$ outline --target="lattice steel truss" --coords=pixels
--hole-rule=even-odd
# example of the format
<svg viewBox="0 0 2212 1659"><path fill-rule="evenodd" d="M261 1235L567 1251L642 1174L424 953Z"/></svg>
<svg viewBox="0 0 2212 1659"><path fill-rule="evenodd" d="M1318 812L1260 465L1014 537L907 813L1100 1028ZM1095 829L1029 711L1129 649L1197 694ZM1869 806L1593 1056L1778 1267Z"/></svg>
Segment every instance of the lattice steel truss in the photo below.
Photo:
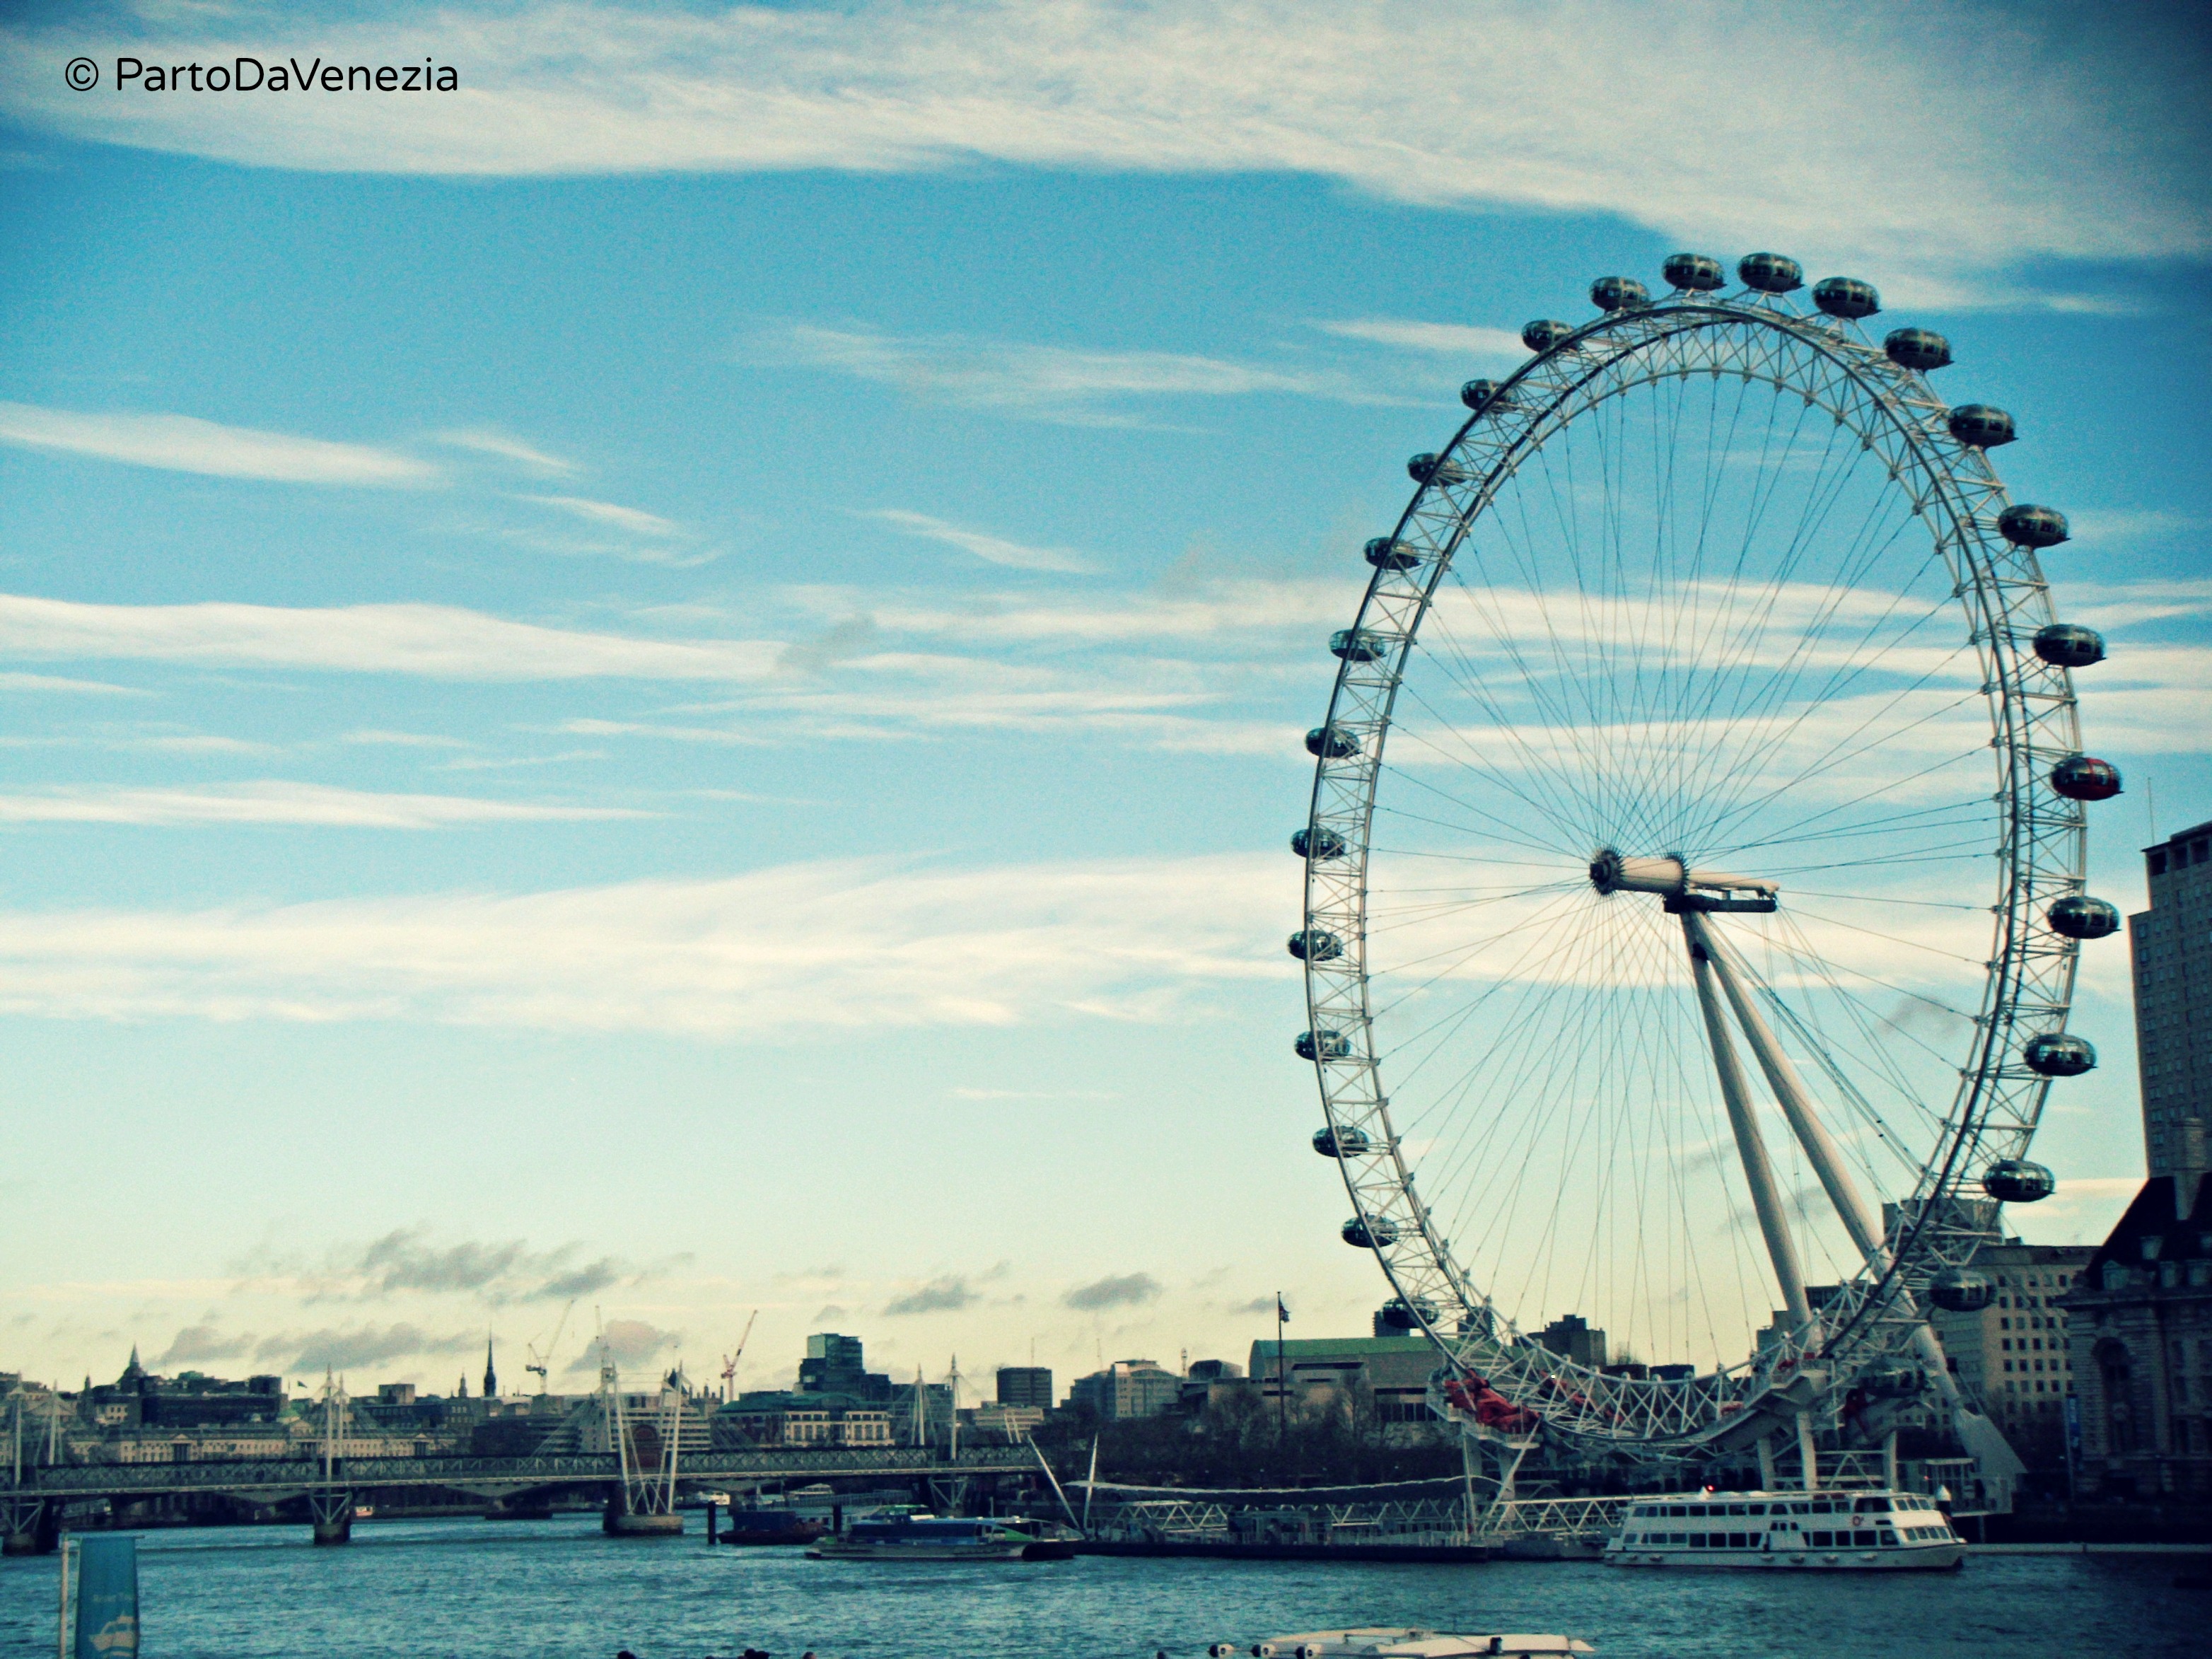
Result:
<svg viewBox="0 0 2212 1659"><path fill-rule="evenodd" d="M2079 947L2045 921L2053 901L2081 891L2086 849L2083 808L2039 784L2054 763L2081 747L2071 676L2035 655L2031 641L2054 614L2036 553L2000 535L1996 519L2010 498L1987 457L1947 429L1947 406L1919 373L1895 363L1854 324L1798 309L1782 297L1749 292L1729 295L1685 294L1601 315L1532 357L1455 434L1394 531L1411 562L1376 570L1352 623L1368 647L1346 657L1337 674L1325 725L1350 738L1349 752L1317 760L1308 819L1309 849L1341 845L1340 855L1307 857L1304 930L1334 936L1340 954L1312 953L1304 964L1310 1030L1341 1034L1347 1053L1315 1056L1323 1109L1346 1187L1396 1297L1457 1372L1479 1375L1513 1404L1540 1413L1546 1433L1635 1457L1694 1457L1818 1351L1817 1415L1832 1424L1845 1386L1870 1362L1912 1349L1929 1279L1972 1257L1982 1224L1955 1203L1994 1162L2025 1155L2049 1084L2020 1059L2027 1038L2064 1028ZM1879 1195L1902 1203L1893 1263L1870 1265L1826 1308L1822 1331L1799 1330L1752 1360L1679 1382L1607 1376L1544 1350L1512 1327L1455 1257L1402 1151L1378 1061L1368 975L1368 869L1379 773L1409 652L1456 553L1516 471L1571 424L1633 387L1698 374L1762 381L1827 413L1881 463L1943 558L1984 678L1997 813L1993 932L1980 1010L1951 1105L1913 1191Z"/></svg>

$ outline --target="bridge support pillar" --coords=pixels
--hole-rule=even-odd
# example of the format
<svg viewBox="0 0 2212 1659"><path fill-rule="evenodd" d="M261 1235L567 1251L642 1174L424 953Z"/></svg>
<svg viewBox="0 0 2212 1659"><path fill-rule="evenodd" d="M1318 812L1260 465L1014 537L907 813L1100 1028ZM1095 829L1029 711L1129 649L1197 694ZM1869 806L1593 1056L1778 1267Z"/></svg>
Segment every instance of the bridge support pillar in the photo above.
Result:
<svg viewBox="0 0 2212 1659"><path fill-rule="evenodd" d="M312 1522L312 1540L313 1546L338 1546L349 1542L355 1508L352 1492L343 1489L327 1489L307 1495Z"/></svg>
<svg viewBox="0 0 2212 1659"><path fill-rule="evenodd" d="M0 1553L9 1556L51 1553L58 1546L59 1533L58 1506L41 1499L16 1498L0 1501Z"/></svg>

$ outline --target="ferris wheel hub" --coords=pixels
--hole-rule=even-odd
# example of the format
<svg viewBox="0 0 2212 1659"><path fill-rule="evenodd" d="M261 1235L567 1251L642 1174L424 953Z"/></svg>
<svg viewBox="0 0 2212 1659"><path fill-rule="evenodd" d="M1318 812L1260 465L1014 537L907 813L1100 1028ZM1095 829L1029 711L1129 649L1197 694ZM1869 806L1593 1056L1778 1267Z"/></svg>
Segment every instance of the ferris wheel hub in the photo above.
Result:
<svg viewBox="0 0 2212 1659"><path fill-rule="evenodd" d="M1690 867L1680 855L1657 858L1627 857L1611 848L1601 849L1589 863L1589 879L1599 892L1608 895L1620 891L1650 892L1677 899L1704 894L1728 896L1749 894L1771 902L1779 891L1778 884L1771 879Z"/></svg>

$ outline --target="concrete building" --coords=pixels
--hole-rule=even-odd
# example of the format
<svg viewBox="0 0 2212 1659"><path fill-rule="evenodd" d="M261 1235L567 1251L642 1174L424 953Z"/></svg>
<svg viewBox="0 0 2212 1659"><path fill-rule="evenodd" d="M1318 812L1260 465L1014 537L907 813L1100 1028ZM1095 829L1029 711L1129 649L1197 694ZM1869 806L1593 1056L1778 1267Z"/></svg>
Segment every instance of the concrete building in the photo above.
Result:
<svg viewBox="0 0 2212 1659"><path fill-rule="evenodd" d="M1028 1438L1042 1422L1048 1413L1045 1407L995 1401L959 1410L963 1436L975 1434L987 1442L1017 1442Z"/></svg>
<svg viewBox="0 0 2212 1659"><path fill-rule="evenodd" d="M716 1443L731 1446L848 1447L889 1447L895 1443L892 1415L887 1409L848 1395L803 1390L747 1392L714 1413Z"/></svg>
<svg viewBox="0 0 2212 1659"><path fill-rule="evenodd" d="M2212 1501L2212 1182L2186 1168L2147 1182L2111 1236L2094 1255L2067 1300L2073 1371L2079 1402L2082 1444L2077 1483L2083 1497L2114 1499L2165 1498Z"/></svg>
<svg viewBox="0 0 2212 1659"><path fill-rule="evenodd" d="M1201 1359L1188 1364L1179 1386L1177 1409L1187 1414L1203 1412L1215 1401L1247 1385L1242 1368L1233 1362L1218 1359Z"/></svg>
<svg viewBox="0 0 2212 1659"><path fill-rule="evenodd" d="M1377 1418L1383 1425L1425 1425L1437 1422L1426 1406L1428 1382L1440 1362L1434 1345L1426 1337L1400 1335L1386 1337L1296 1340L1255 1341L1249 1353L1249 1373L1267 1410L1273 1411L1286 1389L1293 1409L1346 1399L1357 1389L1364 1389L1372 1397Z"/></svg>
<svg viewBox="0 0 2212 1659"><path fill-rule="evenodd" d="M2069 1295L2095 1253L2093 1247L2031 1245L2014 1239L1981 1245L1972 1265L1994 1282L1997 1294L1990 1307L1975 1313L1930 1309L1931 1323L1964 1392L1980 1404L2033 1472L2061 1475L2066 1468L2064 1401L2073 1390L2074 1370L2069 1347L2069 1315L2059 1299Z"/></svg>
<svg viewBox="0 0 2212 1659"><path fill-rule="evenodd" d="M1050 1410L1054 1404L1053 1372L1050 1368L1033 1366L1001 1366L996 1371L995 1401L1001 1405Z"/></svg>
<svg viewBox="0 0 2212 1659"><path fill-rule="evenodd" d="M2206 1166L2208 1124L2212 1124L2212 823L2205 822L2145 850L2150 908L2129 918L2148 1170L2154 1178Z"/></svg>
<svg viewBox="0 0 2212 1659"><path fill-rule="evenodd" d="M1101 1420L1119 1420L1161 1415L1175 1407L1182 1380L1148 1358L1115 1362L1099 1371L1078 1378L1071 1386L1069 1404L1089 1407Z"/></svg>
<svg viewBox="0 0 2212 1659"><path fill-rule="evenodd" d="M1602 1329L1592 1328L1578 1315L1568 1314L1544 1327L1536 1340L1546 1349L1579 1364L1597 1369L1607 1365L1606 1334Z"/></svg>

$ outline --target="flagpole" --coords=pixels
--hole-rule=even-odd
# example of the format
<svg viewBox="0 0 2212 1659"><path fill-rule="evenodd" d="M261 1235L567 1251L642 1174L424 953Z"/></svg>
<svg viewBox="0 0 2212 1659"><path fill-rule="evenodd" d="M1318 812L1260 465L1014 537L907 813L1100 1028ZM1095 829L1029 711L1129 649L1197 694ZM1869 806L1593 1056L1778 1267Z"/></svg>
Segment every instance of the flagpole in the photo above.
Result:
<svg viewBox="0 0 2212 1659"><path fill-rule="evenodd" d="M1278 1338L1275 1355L1279 1399L1279 1444L1287 1444L1287 1395L1285 1382L1284 1327L1287 1318L1287 1311L1280 1291L1276 1295L1278 1328Z"/></svg>

